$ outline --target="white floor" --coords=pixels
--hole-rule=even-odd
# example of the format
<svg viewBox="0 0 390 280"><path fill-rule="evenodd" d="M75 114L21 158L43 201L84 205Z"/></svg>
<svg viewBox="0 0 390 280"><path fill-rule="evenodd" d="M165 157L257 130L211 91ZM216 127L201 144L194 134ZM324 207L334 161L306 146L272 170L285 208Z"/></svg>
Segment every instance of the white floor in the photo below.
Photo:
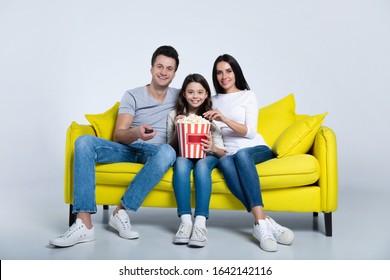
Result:
<svg viewBox="0 0 390 280"><path fill-rule="evenodd" d="M136 213L131 214L132 222L142 236L137 240L123 240L107 226L108 216L114 207L105 212L100 206L98 213L93 216L96 240L93 242L82 244L67 248L52 248L48 243L49 239L62 233L68 228L67 222L68 206L62 202L62 185L35 184L22 187L35 190L31 192L21 191L18 187L4 189L2 199L3 210L0 215L3 222L0 232L0 260L128 260L254 260L258 259L283 260L390 260L390 225L388 215L389 192L385 189L375 189L354 188L350 186L340 186L339 208L333 215L333 237L325 237L322 212L316 220L311 213L267 213L281 224L290 227L295 233L294 243L290 246L280 246L277 252L271 253L262 251L251 235L252 218L248 213L241 211L212 211L208 223L208 245L204 248L198 249L175 245L171 243L179 223L175 209L142 208Z"/></svg>

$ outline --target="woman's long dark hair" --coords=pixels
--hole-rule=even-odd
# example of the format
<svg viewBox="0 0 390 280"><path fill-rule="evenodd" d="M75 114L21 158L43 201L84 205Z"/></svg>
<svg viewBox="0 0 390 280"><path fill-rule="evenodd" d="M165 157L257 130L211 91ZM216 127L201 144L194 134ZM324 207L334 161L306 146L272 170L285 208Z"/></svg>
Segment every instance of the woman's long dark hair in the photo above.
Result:
<svg viewBox="0 0 390 280"><path fill-rule="evenodd" d="M193 74L189 74L184 80L178 99L176 103L176 111L178 115L187 115L189 110L188 109L188 103L184 96L187 87L189 83L194 82L199 83L203 86L207 93L207 97L205 100L198 109L196 115L203 116L203 113L207 112L207 111L212 109L212 105L210 89L209 85L207 81L202 75L195 73Z"/></svg>
<svg viewBox="0 0 390 280"><path fill-rule="evenodd" d="M218 63L223 61L228 63L231 67L235 75L236 83L236 87L240 90L250 90L250 88L245 78L242 70L239 64L236 59L232 56L228 54L223 54L218 57L215 61L213 66L212 75L213 83L215 90L217 94L221 93L225 93L223 88L220 85L217 79L217 70L216 68Z"/></svg>

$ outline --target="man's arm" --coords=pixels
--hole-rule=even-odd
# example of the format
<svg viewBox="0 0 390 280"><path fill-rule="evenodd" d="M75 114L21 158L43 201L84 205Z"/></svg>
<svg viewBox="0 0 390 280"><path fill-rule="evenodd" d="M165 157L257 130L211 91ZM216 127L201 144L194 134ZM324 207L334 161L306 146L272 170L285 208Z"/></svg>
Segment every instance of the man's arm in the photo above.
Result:
<svg viewBox="0 0 390 280"><path fill-rule="evenodd" d="M139 139L146 141L151 139L156 135L156 130L151 133L145 133L145 129L153 129L148 125L143 125L136 127L130 128L134 118L131 114L118 114L115 129L113 135L113 141L120 143L125 145L130 144Z"/></svg>

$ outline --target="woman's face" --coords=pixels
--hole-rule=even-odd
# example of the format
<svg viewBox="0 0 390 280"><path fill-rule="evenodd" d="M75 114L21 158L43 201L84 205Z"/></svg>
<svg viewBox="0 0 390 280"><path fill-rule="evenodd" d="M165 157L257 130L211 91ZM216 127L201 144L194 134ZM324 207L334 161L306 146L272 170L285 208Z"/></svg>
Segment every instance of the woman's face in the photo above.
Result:
<svg viewBox="0 0 390 280"><path fill-rule="evenodd" d="M203 103L208 96L208 92L206 90L200 83L194 82L190 82L187 86L184 93L184 97L186 100L188 104L189 113L193 113L195 114L198 109Z"/></svg>
<svg viewBox="0 0 390 280"><path fill-rule="evenodd" d="M230 64L224 61L220 61L216 66L217 80L219 84L224 90L225 93L230 93L239 91L237 87L236 86L236 82L235 75L232 68L231 68Z"/></svg>

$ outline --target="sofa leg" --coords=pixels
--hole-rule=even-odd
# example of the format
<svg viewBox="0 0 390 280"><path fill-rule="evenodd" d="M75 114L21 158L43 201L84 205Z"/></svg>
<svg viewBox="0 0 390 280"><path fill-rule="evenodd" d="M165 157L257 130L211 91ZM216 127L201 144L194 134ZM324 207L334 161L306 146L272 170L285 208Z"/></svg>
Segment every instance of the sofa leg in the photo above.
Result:
<svg viewBox="0 0 390 280"><path fill-rule="evenodd" d="M313 217L318 217L318 212L313 212Z"/></svg>
<svg viewBox="0 0 390 280"><path fill-rule="evenodd" d="M324 213L325 226L325 230L326 236L332 236L332 212L328 213Z"/></svg>
<svg viewBox="0 0 390 280"><path fill-rule="evenodd" d="M76 220L76 215L72 213L73 207L73 206L71 203L69 206L69 226L71 226Z"/></svg>
<svg viewBox="0 0 390 280"><path fill-rule="evenodd" d="M109 205L103 205L103 209L106 210L110 209L109 208Z"/></svg>

